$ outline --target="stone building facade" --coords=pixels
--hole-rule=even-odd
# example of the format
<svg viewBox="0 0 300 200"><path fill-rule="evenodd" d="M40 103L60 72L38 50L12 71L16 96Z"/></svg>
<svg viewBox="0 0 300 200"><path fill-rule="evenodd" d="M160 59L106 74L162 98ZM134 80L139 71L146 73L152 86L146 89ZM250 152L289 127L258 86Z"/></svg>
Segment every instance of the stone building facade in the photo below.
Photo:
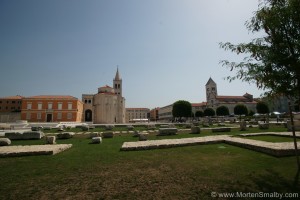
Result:
<svg viewBox="0 0 300 200"><path fill-rule="evenodd" d="M213 80L211 77L205 85L206 89L206 94L207 106L216 110L218 106L224 106L228 107L230 115L234 113L234 107L238 104L243 104L248 107L248 111L253 110L251 111L256 112L256 106L257 102L253 99L253 95L247 93L242 96L224 96L218 95L217 89L217 85Z"/></svg>
<svg viewBox="0 0 300 200"><path fill-rule="evenodd" d="M83 122L92 122L96 124L106 124L125 123L125 99L122 95L122 80L120 76L118 68L115 77L113 80L113 88L107 85L102 87L98 88L98 94L82 94L82 100L84 103Z"/></svg>
<svg viewBox="0 0 300 200"><path fill-rule="evenodd" d="M22 102L21 117L22 120L26 120L29 122L82 122L83 103L75 97L63 95L38 95L40 96L25 97Z"/></svg>
<svg viewBox="0 0 300 200"><path fill-rule="evenodd" d="M150 117L150 109L146 108L126 108L126 123L132 122L145 121L143 122L148 121L149 121Z"/></svg>

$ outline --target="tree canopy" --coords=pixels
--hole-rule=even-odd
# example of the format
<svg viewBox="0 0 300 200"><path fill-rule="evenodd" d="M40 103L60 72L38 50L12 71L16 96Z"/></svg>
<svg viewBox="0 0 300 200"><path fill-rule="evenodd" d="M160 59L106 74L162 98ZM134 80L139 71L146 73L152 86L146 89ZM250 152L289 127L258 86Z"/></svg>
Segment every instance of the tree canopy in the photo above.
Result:
<svg viewBox="0 0 300 200"><path fill-rule="evenodd" d="M215 116L215 111L211 108L206 108L204 111L204 116Z"/></svg>
<svg viewBox="0 0 300 200"><path fill-rule="evenodd" d="M204 115L203 111L196 111L195 113L195 117L203 117Z"/></svg>
<svg viewBox="0 0 300 200"><path fill-rule="evenodd" d="M217 117L218 116L224 116L229 115L229 111L228 107L224 106L219 106L216 110Z"/></svg>
<svg viewBox="0 0 300 200"><path fill-rule="evenodd" d="M270 112L269 109L268 105L264 102L261 101L256 104L256 109L259 114L268 114Z"/></svg>
<svg viewBox="0 0 300 200"><path fill-rule="evenodd" d="M237 104L234 108L234 114L237 115L241 115L239 116L244 115L248 115L248 110L246 106L242 104Z"/></svg>
<svg viewBox="0 0 300 200"><path fill-rule="evenodd" d="M253 82L257 84L258 88L265 89L269 95L276 94L283 94L289 97L299 96L300 90L300 5L299 0L261 0L258 9L250 20L246 22L246 26L249 31L264 36L254 39L248 43L232 44L228 42L224 43L220 43L220 47L226 50L229 50L237 54L241 54L245 55L244 60L240 62L221 61L222 65L228 67L232 70L236 70L236 75L227 77L227 79L231 81L236 79L240 79L247 82Z"/></svg>
<svg viewBox="0 0 300 200"><path fill-rule="evenodd" d="M178 118L185 117L191 117L192 113L192 107L190 102L183 100L178 100L180 101L176 101L173 105L173 109L172 110L173 117L180 117Z"/></svg>

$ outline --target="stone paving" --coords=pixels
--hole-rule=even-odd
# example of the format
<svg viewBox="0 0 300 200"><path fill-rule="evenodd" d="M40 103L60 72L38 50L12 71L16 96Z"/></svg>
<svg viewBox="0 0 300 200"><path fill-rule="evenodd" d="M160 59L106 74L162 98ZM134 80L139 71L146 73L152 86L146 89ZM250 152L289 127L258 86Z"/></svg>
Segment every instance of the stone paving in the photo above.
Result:
<svg viewBox="0 0 300 200"><path fill-rule="evenodd" d="M153 149L168 148L183 146L187 146L204 144L221 143L226 143L232 145L237 146L264 153L277 157L294 155L295 153L294 146L294 142L288 142L276 143L261 141L256 140L233 137L229 135L219 135L215 136L211 136L190 138L176 139L151 140L146 141L130 142L124 142L121 148L122 151L143 150ZM283 135L287 136L287 133L278 133L272 132L272 135L276 135L280 136ZM252 136L258 134L247 134L247 136ZM300 142L297 142L297 143L300 148ZM298 150L300 154L300 149L298 149Z"/></svg>
<svg viewBox="0 0 300 200"><path fill-rule="evenodd" d="M72 144L58 144L54 145L27 145L21 146L23 145L13 146L4 146L0 147L0 157L10 157L21 156L40 155L53 155L59 153L68 149L72 147Z"/></svg>
<svg viewBox="0 0 300 200"><path fill-rule="evenodd" d="M272 136L282 136L291 137L293 136L292 132L262 132L260 133L254 133L240 134L240 136L248 137L249 136L269 136L267 135ZM300 132L297 132L295 133L297 138L299 137L300 139Z"/></svg>

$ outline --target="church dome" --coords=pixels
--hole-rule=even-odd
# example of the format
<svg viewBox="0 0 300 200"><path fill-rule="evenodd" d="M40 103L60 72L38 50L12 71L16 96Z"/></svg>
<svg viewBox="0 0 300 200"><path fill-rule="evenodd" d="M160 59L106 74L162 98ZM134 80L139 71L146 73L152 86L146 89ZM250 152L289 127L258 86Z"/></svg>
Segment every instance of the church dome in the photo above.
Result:
<svg viewBox="0 0 300 200"><path fill-rule="evenodd" d="M115 94L115 90L111 87L107 85L104 86L99 88L98 89L98 93L102 93Z"/></svg>

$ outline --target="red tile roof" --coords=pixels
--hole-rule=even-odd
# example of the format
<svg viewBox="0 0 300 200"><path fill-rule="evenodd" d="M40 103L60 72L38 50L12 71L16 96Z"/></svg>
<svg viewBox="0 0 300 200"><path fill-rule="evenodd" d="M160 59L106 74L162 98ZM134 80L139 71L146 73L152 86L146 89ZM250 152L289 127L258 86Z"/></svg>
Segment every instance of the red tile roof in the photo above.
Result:
<svg viewBox="0 0 300 200"><path fill-rule="evenodd" d="M66 99L73 100L77 100L77 98L72 96L66 95L40 95L36 96L26 97L26 99Z"/></svg>
<svg viewBox="0 0 300 200"><path fill-rule="evenodd" d="M192 107L196 107L205 106L207 105L207 102L203 102L201 103L191 103Z"/></svg>

